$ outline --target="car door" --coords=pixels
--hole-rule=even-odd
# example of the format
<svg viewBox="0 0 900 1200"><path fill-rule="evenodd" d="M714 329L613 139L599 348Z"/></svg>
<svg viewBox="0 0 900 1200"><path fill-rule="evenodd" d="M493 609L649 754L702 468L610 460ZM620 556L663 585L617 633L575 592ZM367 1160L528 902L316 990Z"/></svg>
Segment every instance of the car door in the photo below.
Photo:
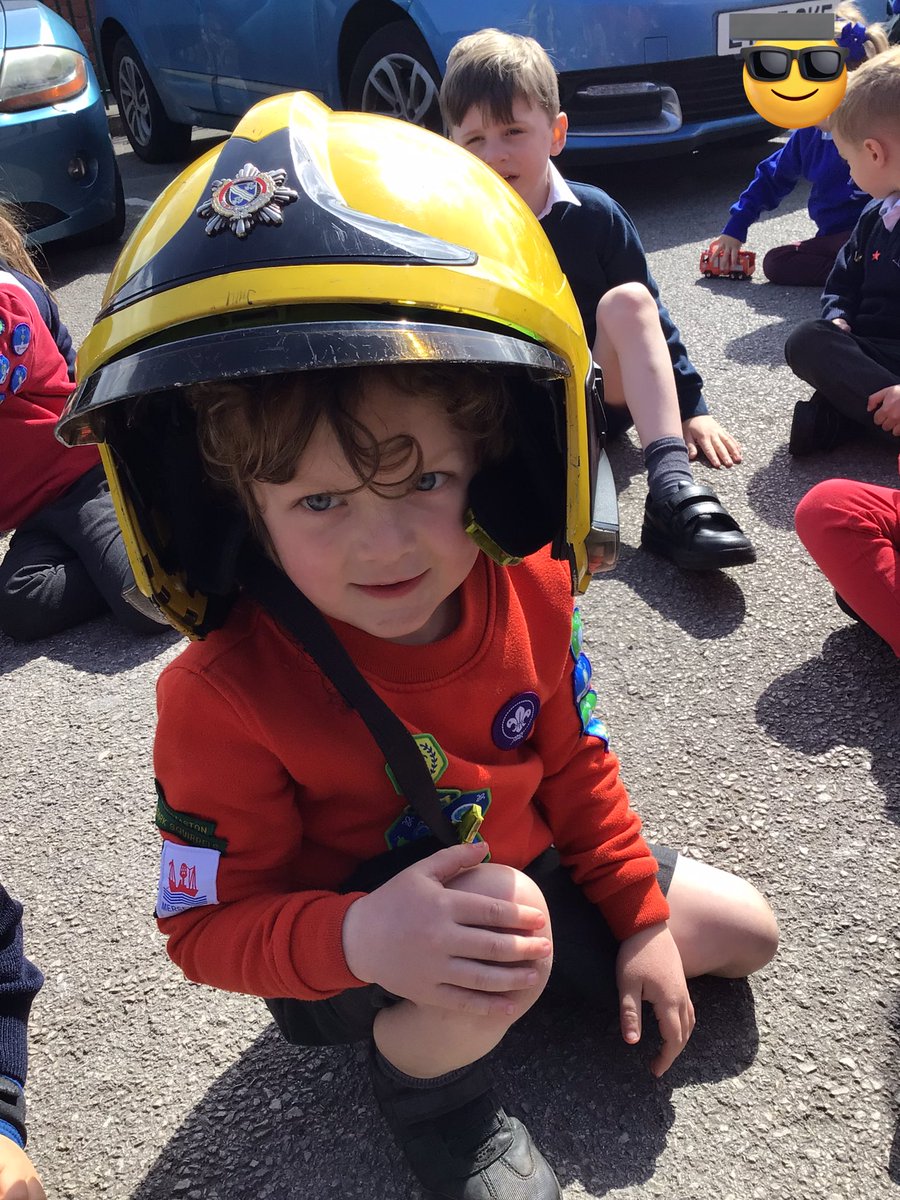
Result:
<svg viewBox="0 0 900 1200"><path fill-rule="evenodd" d="M321 94L323 73L318 50L317 0L214 0L192 0L199 10L200 23L211 50L213 103L216 111L239 117L260 99L289 90L304 89Z"/></svg>

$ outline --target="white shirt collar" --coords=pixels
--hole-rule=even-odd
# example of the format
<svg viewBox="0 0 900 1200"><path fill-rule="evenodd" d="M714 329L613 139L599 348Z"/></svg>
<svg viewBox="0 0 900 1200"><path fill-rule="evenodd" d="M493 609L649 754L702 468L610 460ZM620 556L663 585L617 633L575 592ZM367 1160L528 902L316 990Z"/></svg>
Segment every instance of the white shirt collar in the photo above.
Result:
<svg viewBox="0 0 900 1200"><path fill-rule="evenodd" d="M553 162L549 160L548 165L549 169L550 187L546 204L542 210L537 216L537 220L542 220L551 210L554 205L559 202L570 203L581 207L581 202L575 195Z"/></svg>

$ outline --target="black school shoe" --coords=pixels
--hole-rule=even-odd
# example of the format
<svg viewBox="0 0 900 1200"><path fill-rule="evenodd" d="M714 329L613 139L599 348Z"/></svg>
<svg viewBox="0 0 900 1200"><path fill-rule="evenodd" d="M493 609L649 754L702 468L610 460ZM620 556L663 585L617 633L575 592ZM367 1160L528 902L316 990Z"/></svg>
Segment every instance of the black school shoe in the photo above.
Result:
<svg viewBox="0 0 900 1200"><path fill-rule="evenodd" d="M370 1052L370 1071L378 1106L428 1200L561 1200L561 1191L553 1171L533 1143L526 1128L518 1120L507 1115L494 1094L484 1063L479 1061L457 1079L435 1088L412 1088L388 1076L376 1060L374 1048Z"/></svg>
<svg viewBox="0 0 900 1200"><path fill-rule="evenodd" d="M647 496L641 536L641 547L668 558L684 570L709 570L756 562L756 553L749 539L721 503L713 490L706 484L684 483L675 492L660 500Z"/></svg>
<svg viewBox="0 0 900 1200"><path fill-rule="evenodd" d="M788 445L789 453L795 457L807 456L817 452L830 451L858 436L861 432L860 427L835 409L817 392L807 401L798 401L794 407Z"/></svg>

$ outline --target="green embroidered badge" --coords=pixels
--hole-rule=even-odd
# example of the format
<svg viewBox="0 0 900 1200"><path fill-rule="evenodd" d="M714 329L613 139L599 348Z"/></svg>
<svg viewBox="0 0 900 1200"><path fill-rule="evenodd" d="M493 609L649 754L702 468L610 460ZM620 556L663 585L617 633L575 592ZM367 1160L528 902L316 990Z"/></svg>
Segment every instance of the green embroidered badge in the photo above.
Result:
<svg viewBox="0 0 900 1200"><path fill-rule="evenodd" d="M193 814L176 811L167 804L162 786L158 780L154 780L157 796L155 823L160 830L172 834L188 844L198 847L212 849L225 853L227 846L227 839L215 836L216 822Z"/></svg>

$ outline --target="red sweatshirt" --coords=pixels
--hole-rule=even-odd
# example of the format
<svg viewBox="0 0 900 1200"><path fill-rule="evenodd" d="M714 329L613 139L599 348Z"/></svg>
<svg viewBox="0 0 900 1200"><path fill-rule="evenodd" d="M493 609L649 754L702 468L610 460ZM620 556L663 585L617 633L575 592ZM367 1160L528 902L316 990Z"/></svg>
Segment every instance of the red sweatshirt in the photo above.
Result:
<svg viewBox="0 0 900 1200"><path fill-rule="evenodd" d="M54 429L64 405L74 387L68 377L68 365L28 291L9 272L0 270L0 532L14 529L43 507L55 500L100 459L95 446L67 449L55 439Z"/></svg>
<svg viewBox="0 0 900 1200"><path fill-rule="evenodd" d="M342 918L359 893L339 895L334 891L359 863L410 837L417 822L395 790L373 737L307 657L256 606L242 600L223 629L188 647L159 677L155 764L161 792L158 822L166 832L157 912L170 955L192 980L267 997L325 998L360 984L347 967L341 947ZM481 556L461 589L461 622L453 634L431 645L397 645L335 622L340 637L369 682L418 739L438 788L456 810L476 799L486 812L482 831L494 861L522 868L552 843L620 939L668 917L668 906L655 880L656 864L643 840L601 722L594 717L589 663L581 651L579 621L574 626L568 569L543 553L512 569L500 568Z"/></svg>

